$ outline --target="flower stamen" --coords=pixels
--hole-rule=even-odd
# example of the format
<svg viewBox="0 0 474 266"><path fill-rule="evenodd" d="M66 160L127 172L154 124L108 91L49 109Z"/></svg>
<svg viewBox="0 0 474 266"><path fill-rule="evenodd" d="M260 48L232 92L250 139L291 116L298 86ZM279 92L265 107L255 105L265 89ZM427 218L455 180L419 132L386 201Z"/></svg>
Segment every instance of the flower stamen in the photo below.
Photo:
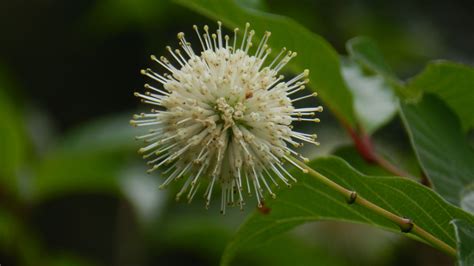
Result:
<svg viewBox="0 0 474 266"><path fill-rule="evenodd" d="M291 104L317 95L314 93L291 99L289 95L304 90L310 72L306 70L285 82L279 71L295 57L297 53L283 48L269 64L265 60L272 54L268 44L271 33L265 32L255 49L252 41L255 37L255 31L246 23L241 42L237 43L239 28L234 29L233 40L222 32L222 23L218 22L216 33L211 33L207 24L203 28L203 34L196 25L192 26L198 38L202 51L197 54L182 32L177 34L180 49L166 48L177 63L177 68L165 57L150 56L152 61L163 67L165 73L159 74L148 68L139 72L160 85L144 84L145 93L134 93L142 102L160 107L134 116L130 123L134 126L150 126L155 128L135 138L146 143L139 151L151 166L148 173L163 167L166 177L160 188L165 188L173 181L183 179L184 184L176 195L176 201L185 195L190 203L202 184L207 182L204 194L207 209L210 205L211 199L216 186L221 188L221 212L225 214L226 206L238 205L241 210L245 205L242 191L246 190L249 195L254 193L259 207L263 206L265 192L275 199L274 189L281 182L290 187L297 180L282 166L286 162L303 171L307 171L293 160L308 160L289 146L300 147L304 142L319 145L316 135L294 131L291 122L296 121L320 122L316 115L324 109L320 106L296 108Z"/></svg>

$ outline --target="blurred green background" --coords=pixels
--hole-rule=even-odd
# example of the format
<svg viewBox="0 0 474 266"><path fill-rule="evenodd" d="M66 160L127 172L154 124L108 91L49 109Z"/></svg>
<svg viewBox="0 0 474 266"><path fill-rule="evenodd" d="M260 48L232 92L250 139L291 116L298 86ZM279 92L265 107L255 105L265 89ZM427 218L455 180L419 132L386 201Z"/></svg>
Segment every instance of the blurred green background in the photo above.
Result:
<svg viewBox="0 0 474 266"><path fill-rule="evenodd" d="M144 164L135 152L139 145L132 138L139 133L127 123L140 106L132 93L142 87L144 80L139 74L139 69L149 65L149 54L163 54L167 44L176 45L176 32L192 32L192 24L203 25L216 23L171 1L143 0L91 0L83 1L29 0L4 1L0 2L0 187L0 265L217 265L225 245L248 212L253 211L252 204L242 213L234 209L222 217L215 206L206 212L200 199L188 205L174 202L174 191L157 190L161 181L158 175L146 175ZM341 54L346 54L345 44L348 39L361 35L369 36L377 42L388 62L400 77L408 78L421 70L428 60L442 58L473 65L474 59L474 1L460 1L329 1L244 0L239 3L247 7L288 16L327 39ZM451 261L441 253L419 243L385 232L365 226L331 222L324 222L300 227L257 250L245 251L236 258L234 265L450 265ZM327 111L324 115L325 126L320 128L321 148L310 152L316 156L330 153L351 142ZM397 118L375 135L395 142L407 143L399 122Z"/></svg>

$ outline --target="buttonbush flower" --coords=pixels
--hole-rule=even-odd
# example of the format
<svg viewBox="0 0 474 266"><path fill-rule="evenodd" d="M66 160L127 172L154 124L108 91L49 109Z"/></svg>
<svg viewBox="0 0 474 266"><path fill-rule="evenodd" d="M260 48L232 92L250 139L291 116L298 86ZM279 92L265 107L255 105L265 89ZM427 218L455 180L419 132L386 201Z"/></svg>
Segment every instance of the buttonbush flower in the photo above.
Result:
<svg viewBox="0 0 474 266"><path fill-rule="evenodd" d="M151 56L151 60L161 66L167 73L161 74L147 68L141 72L155 84L145 84L145 93L135 93L143 102L154 106L151 112L135 115L130 124L137 126L151 127L148 133L136 138L146 143L139 151L151 166L149 173L161 167L166 178L160 187L164 188L173 181L183 179L183 185L176 198L186 197L190 202L202 186L204 190L204 197L208 207L216 186L221 187L221 212L225 213L226 205L237 205L243 208L245 191L256 196L258 206L262 206L265 189L272 197L276 197L271 187L277 187L281 183L289 185L297 180L282 165L287 162L304 171L294 160L308 160L293 149L306 142L318 145L315 135L295 131L291 125L293 121L320 122L315 113L323 111L322 107L295 108L292 103L317 95L315 93L292 99L292 95L304 89L310 71L306 70L287 81L278 73L297 54L283 48L272 61L267 60L271 52L267 42L271 34L266 31L255 50L252 41L255 33L247 22L241 41L237 37L239 29L235 29L232 38L222 33L220 21L216 33L211 33L206 25L203 34L194 26L201 48L197 52L186 39L184 32L177 35L181 49L174 50L167 46L171 58Z"/></svg>

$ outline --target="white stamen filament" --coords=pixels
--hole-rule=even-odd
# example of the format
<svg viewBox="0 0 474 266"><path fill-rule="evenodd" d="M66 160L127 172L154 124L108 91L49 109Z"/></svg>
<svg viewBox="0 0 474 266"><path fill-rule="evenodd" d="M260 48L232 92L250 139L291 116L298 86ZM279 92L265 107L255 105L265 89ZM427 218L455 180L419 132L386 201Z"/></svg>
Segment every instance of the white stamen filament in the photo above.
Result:
<svg viewBox="0 0 474 266"><path fill-rule="evenodd" d="M225 213L227 205L237 205L242 209L244 205L244 198L241 192L245 189L250 196L254 190L258 206L264 206L264 192L275 198L272 186L277 186L280 181L291 187L290 181L297 181L282 165L286 162L303 171L294 158L306 159L288 145L298 147L304 142L320 145L316 140L316 135L293 131L291 121L303 121L320 122L314 116L323 110L321 106L316 107L294 108L291 103L316 95L311 94L292 99L288 98L291 94L304 89L310 71L305 70L288 81L283 81L284 77L277 73L297 54L283 48L270 64L264 62L271 53L268 43L271 33L266 31L255 48L252 41L255 37L255 33L247 22L239 48L238 46L238 29L234 30L233 40L222 32L222 25L219 21L216 33L211 33L207 25L203 27L204 33L200 32L197 26L193 26L202 49L199 54L195 53L182 32L178 33L179 47L183 50L166 48L178 64L177 68L164 57L151 56L151 60L159 64L168 73L158 74L150 69L142 70L142 74L157 82L160 86L145 84L146 93L135 93L143 102L161 107L150 112L135 115L130 122L135 126L151 126L155 129L135 138L145 142L145 146L139 150L151 166L148 173L166 165L164 173L167 177L160 187L165 187L175 180L184 179L184 184L177 194L176 200L185 195L188 201L192 200L203 182L207 184L204 194L208 208L216 185L221 188L221 212Z"/></svg>

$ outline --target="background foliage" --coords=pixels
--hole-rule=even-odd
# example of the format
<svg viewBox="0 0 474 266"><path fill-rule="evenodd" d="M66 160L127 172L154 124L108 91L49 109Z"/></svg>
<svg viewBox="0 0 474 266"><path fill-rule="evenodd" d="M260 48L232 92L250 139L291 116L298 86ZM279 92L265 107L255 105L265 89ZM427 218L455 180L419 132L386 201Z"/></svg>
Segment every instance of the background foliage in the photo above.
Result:
<svg viewBox="0 0 474 266"><path fill-rule="evenodd" d="M474 106L474 63L473 1L425 4L421 1L338 1L190 0L165 1L138 0L52 1L6 1L0 2L0 27L3 36L0 45L0 265L215 265L220 262L243 265L452 265L455 260L430 246L402 236L392 224L362 209L345 205L343 199L309 177L301 175L299 183L291 189L281 189L276 200L267 202L266 211L256 210L250 203L243 213L236 210L221 216L215 207L206 212L200 199L188 205L174 202L174 190L158 191L160 176L145 174L145 167L135 152L139 144L132 140L139 132L128 125L129 116L139 108L131 93L143 86L138 69L149 65L148 54L164 54L166 44L176 45L176 32L191 32L193 24L215 26L218 19L228 28L241 27L249 20L257 33L272 30L270 42L275 51L284 46L300 54L286 71L311 70L310 89L319 92L324 111L321 125L301 130L316 131L322 144L320 148L303 150L314 160L311 165L333 179L398 214L408 216L451 246L458 248L458 265L473 265L474 157Z"/></svg>

